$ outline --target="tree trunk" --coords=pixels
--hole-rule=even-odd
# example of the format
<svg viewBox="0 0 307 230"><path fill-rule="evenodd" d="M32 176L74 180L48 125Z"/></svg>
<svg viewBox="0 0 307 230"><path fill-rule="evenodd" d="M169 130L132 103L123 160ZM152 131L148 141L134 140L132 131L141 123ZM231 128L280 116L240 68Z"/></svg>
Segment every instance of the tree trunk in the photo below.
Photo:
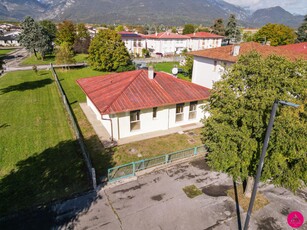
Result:
<svg viewBox="0 0 307 230"><path fill-rule="evenodd" d="M33 50L34 54L37 60L38 60L37 53L37 52L34 48Z"/></svg>
<svg viewBox="0 0 307 230"><path fill-rule="evenodd" d="M254 177L248 177L247 182L244 193L245 197L250 198L251 198L252 191L254 184Z"/></svg>

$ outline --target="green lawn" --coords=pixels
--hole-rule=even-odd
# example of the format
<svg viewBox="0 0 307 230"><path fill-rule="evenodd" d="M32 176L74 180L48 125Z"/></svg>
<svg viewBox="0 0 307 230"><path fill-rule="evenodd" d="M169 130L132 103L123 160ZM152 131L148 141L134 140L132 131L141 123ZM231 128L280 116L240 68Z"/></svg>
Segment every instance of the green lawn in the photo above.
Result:
<svg viewBox="0 0 307 230"><path fill-rule="evenodd" d="M113 162L112 157L113 149L105 150L99 139L91 125L88 121L81 108L79 105L80 102L86 102L86 96L76 82L77 79L88 77L99 76L105 74L101 72L95 71L88 67L89 68L76 68L68 70L56 69L59 79L64 90L67 96L69 102L76 118L78 122L80 128L90 155L93 165L96 170L96 173L98 180L102 177L106 175L107 169L113 166Z"/></svg>
<svg viewBox="0 0 307 230"><path fill-rule="evenodd" d="M47 65L51 63L55 64L55 56L53 55L47 55L44 59L44 60L39 59L38 61L35 55L31 55L31 56L23 60L21 63L22 66L37 65ZM88 54L78 54L74 56L75 61L78 62L82 62L87 61Z"/></svg>
<svg viewBox="0 0 307 230"><path fill-rule="evenodd" d="M177 68L182 68L179 66L179 62L163 62L159 63L152 63L155 70L156 71L163 71L168 73L172 73L172 67L173 69L176 65ZM192 81L191 80L190 78L185 76L182 74L178 74L178 78L181 79L188 81Z"/></svg>
<svg viewBox="0 0 307 230"><path fill-rule="evenodd" d="M22 71L9 73L0 78L0 197L0 215L53 200L63 198L75 193L81 192L89 188L89 182L78 144L74 136L55 84L51 76L50 71L39 71L38 76L32 71Z"/></svg>
<svg viewBox="0 0 307 230"><path fill-rule="evenodd" d="M14 48L9 48L5 49L0 49L0 57L5 55L15 50Z"/></svg>

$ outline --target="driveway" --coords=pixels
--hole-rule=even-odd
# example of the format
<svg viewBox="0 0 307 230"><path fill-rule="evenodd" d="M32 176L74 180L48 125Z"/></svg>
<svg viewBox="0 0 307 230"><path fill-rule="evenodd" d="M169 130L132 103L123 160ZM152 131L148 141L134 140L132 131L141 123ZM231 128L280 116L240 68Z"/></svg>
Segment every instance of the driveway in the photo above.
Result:
<svg viewBox="0 0 307 230"><path fill-rule="evenodd" d="M132 230L165 230L224 229L238 229L239 224L244 224L245 216L241 208L239 213L236 208L236 204L233 199L227 196L225 192L229 187L233 186L233 182L227 175L211 171L203 159L188 163L184 163L177 165L142 176L128 183L111 187L106 187L100 190L97 194L98 199L94 199L88 206L88 208L82 210L68 221L61 222L61 217L60 213L67 213L64 209L69 209L69 203L60 204L54 207L54 211L58 213L58 227L64 229L68 228L81 229ZM270 203L252 215L250 229L291 229L287 223L287 217L288 213L294 210L299 210L307 219L306 191L302 191L296 196L287 190L282 188L276 188L271 185L262 185L259 190L266 196ZM194 185L198 188L204 193L191 199L184 193L183 188L189 185ZM306 223L299 229L307 229L307 223Z"/></svg>

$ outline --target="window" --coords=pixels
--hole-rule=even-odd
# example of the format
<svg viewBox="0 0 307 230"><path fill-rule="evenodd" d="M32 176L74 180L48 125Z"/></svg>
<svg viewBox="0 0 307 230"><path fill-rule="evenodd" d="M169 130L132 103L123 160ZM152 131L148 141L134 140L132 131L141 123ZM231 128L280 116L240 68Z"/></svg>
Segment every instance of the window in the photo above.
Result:
<svg viewBox="0 0 307 230"><path fill-rule="evenodd" d="M189 113L189 119L195 119L197 114L197 101L193 101L195 102L190 102Z"/></svg>
<svg viewBox="0 0 307 230"><path fill-rule="evenodd" d="M176 107L176 122L182 121L183 119L183 115L184 115L183 111L184 107L184 103L180 104L177 104Z"/></svg>
<svg viewBox="0 0 307 230"><path fill-rule="evenodd" d="M153 110L153 119L156 119L157 117L157 107L154 107Z"/></svg>
<svg viewBox="0 0 307 230"><path fill-rule="evenodd" d="M131 111L130 114L130 131L139 130L140 128L140 110L136 110L138 111Z"/></svg>
<svg viewBox="0 0 307 230"><path fill-rule="evenodd" d="M217 65L217 61L215 59L214 64L213 72L214 71L215 73Z"/></svg>

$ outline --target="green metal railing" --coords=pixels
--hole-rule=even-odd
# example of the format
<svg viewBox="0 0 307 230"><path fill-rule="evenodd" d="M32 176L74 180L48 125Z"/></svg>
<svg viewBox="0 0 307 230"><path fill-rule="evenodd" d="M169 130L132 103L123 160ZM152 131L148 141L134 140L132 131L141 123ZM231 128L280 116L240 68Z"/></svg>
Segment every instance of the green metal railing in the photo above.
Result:
<svg viewBox="0 0 307 230"><path fill-rule="evenodd" d="M134 176L136 172L157 166L166 164L182 159L194 156L202 153L206 153L207 151L206 147L204 145L202 146L196 147L183 150L167 154L152 158L142 160L118 166L108 169L108 180L109 182L113 182L117 180L129 177Z"/></svg>

